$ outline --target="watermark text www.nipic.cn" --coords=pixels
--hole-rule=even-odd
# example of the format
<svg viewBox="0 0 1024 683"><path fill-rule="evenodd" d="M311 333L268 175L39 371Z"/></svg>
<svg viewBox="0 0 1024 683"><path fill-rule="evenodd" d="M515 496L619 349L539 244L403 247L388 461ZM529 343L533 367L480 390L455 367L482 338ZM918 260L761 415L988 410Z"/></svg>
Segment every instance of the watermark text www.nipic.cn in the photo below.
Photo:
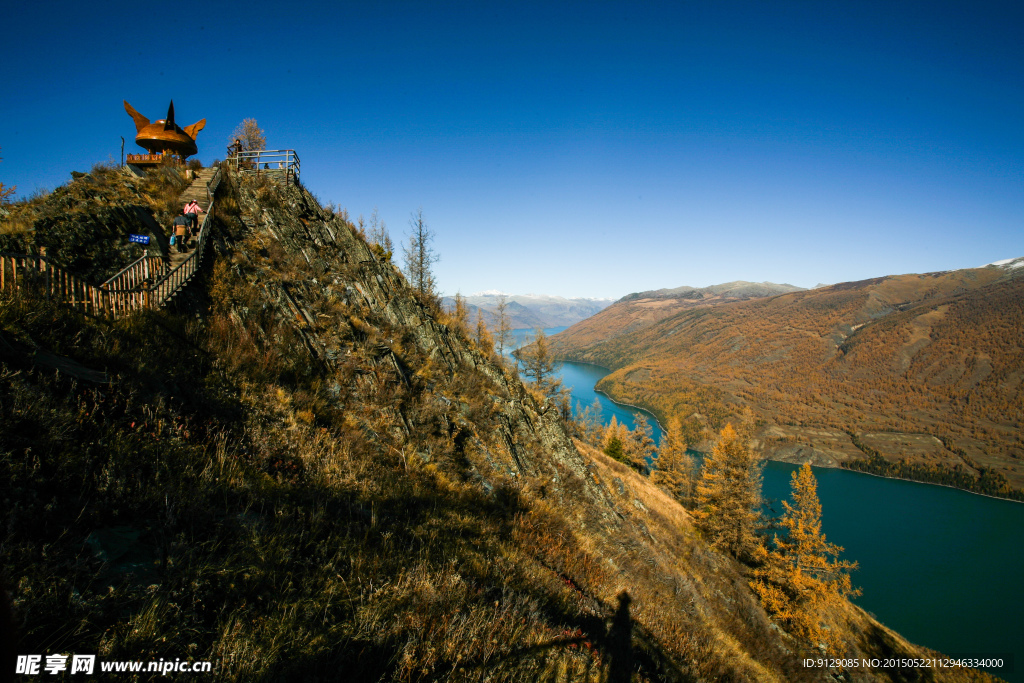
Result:
<svg viewBox="0 0 1024 683"><path fill-rule="evenodd" d="M15 673L26 675L55 675L62 673L91 675L95 673L136 673L145 672L166 675L170 673L207 673L212 671L212 665L210 661L185 662L178 658L171 660L162 658L157 661L97 661L97 655L56 654L52 655L17 655Z"/></svg>

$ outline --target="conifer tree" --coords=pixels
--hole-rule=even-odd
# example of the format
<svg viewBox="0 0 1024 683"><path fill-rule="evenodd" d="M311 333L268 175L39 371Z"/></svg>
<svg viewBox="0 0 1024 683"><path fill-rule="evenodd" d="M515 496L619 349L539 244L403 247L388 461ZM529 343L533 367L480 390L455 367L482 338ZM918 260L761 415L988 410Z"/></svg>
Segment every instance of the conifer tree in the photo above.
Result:
<svg viewBox="0 0 1024 683"><path fill-rule="evenodd" d="M411 231L407 245L403 246L405 265L405 274L413 288L422 296L432 300L436 297L435 289L436 285L431 266L438 261L439 257L433 250L431 246L435 235L428 227L420 208L412 217L410 221Z"/></svg>
<svg viewBox="0 0 1024 683"><path fill-rule="evenodd" d="M494 341L489 330L484 322L482 310L478 310L476 329L476 342L479 349L486 354L491 354L494 350Z"/></svg>
<svg viewBox="0 0 1024 683"><path fill-rule="evenodd" d="M625 458L621 441L617 436L613 436L604 448L604 453L615 460L623 463Z"/></svg>
<svg viewBox="0 0 1024 683"><path fill-rule="evenodd" d="M375 207L370 217L368 224L369 228L368 239L369 243L378 245L386 258L390 258L394 248L385 222L380 219L377 207Z"/></svg>
<svg viewBox="0 0 1024 683"><path fill-rule="evenodd" d="M617 418L614 414L611 419L604 429L603 439L602 442L605 448L610 438L617 435L619 426L618 423Z"/></svg>
<svg viewBox="0 0 1024 683"><path fill-rule="evenodd" d="M784 514L778 523L785 535L774 537L774 549L760 547L756 555L759 566L751 583L768 612L784 623L790 631L814 644L823 642L832 654L841 654L841 644L832 631L823 627L822 619L829 607L839 605L845 597L859 595L860 591L852 587L849 572L857 568L857 563L837 559L843 548L828 542L821 530L821 506L816 491L817 483L809 462L792 475L792 504L783 501Z"/></svg>
<svg viewBox="0 0 1024 683"><path fill-rule="evenodd" d="M604 430L604 434L602 442L602 449L605 454L622 463L629 465L624 445L629 438L629 432L625 425L618 422L617 418L613 415L611 420Z"/></svg>
<svg viewBox="0 0 1024 683"><path fill-rule="evenodd" d="M689 506L691 502L693 483L693 460L687 453L687 446L682 425L678 418L672 418L663 434L651 477L652 481L666 491L682 504Z"/></svg>
<svg viewBox="0 0 1024 683"><path fill-rule="evenodd" d="M528 354L522 354L523 374L532 380L533 385L547 396L552 397L560 393L561 381L553 377L560 365L554 358L547 343L543 329L537 327L531 349Z"/></svg>
<svg viewBox="0 0 1024 683"><path fill-rule="evenodd" d="M648 421L644 415L638 413L634 417L634 429L628 433L628 438L624 443L627 461L633 468L642 474L646 474L649 470L649 462L653 457L656 451L656 447L653 437L653 431Z"/></svg>
<svg viewBox="0 0 1024 683"><path fill-rule="evenodd" d="M577 430L581 439L586 442L595 446L601 444L603 437L603 428L600 421L602 410L599 400L595 398L594 402L589 406L581 411L577 408L576 418Z"/></svg>
<svg viewBox="0 0 1024 683"><path fill-rule="evenodd" d="M750 558L759 546L757 532L761 525L761 469L756 457L737 434L730 423L722 429L712 452L705 458L696 490L696 508L693 516L704 531L712 545L740 559Z"/></svg>
<svg viewBox="0 0 1024 683"><path fill-rule="evenodd" d="M464 298L459 291L454 295L454 303L450 312L454 327L462 331L468 336L468 308Z"/></svg>
<svg viewBox="0 0 1024 683"><path fill-rule="evenodd" d="M503 294L498 297L495 311L496 315L496 339L499 357L503 359L505 351L510 346L513 339L511 324L507 312L507 297Z"/></svg>

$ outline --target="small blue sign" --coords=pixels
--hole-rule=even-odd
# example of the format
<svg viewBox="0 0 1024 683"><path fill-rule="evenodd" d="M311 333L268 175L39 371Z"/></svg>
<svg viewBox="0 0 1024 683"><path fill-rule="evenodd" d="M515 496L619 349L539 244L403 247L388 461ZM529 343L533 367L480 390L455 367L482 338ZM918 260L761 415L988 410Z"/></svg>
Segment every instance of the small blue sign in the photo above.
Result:
<svg viewBox="0 0 1024 683"><path fill-rule="evenodd" d="M144 235L134 234L130 234L129 241L131 242L148 245L150 242L150 236Z"/></svg>

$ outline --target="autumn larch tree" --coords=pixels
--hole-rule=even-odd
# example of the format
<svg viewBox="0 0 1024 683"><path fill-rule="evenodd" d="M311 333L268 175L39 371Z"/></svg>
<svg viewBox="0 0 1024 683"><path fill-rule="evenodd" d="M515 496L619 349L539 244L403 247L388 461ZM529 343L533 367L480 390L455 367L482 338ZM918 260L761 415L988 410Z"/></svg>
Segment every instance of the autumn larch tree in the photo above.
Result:
<svg viewBox="0 0 1024 683"><path fill-rule="evenodd" d="M432 267L440 258L434 251L431 245L434 239L434 233L430 230L425 221L421 208L410 219L411 232L407 244L403 247L405 266L405 274L413 288L422 296L432 301L436 298L436 285Z"/></svg>
<svg viewBox="0 0 1024 683"><path fill-rule="evenodd" d="M485 354L492 354L494 350L494 340L484 321L482 309L478 309L476 328L475 340L478 347Z"/></svg>
<svg viewBox="0 0 1024 683"><path fill-rule="evenodd" d="M498 298L495 311L496 315L496 332L495 339L497 344L499 357L503 360L505 351L511 344L513 340L512 327L507 312L508 303L506 295L502 294Z"/></svg>
<svg viewBox="0 0 1024 683"><path fill-rule="evenodd" d="M560 365L553 357L543 329L537 327L529 353L522 353L523 374L532 380L533 385L548 397L552 397L558 394L561 388L561 381L554 376Z"/></svg>
<svg viewBox="0 0 1024 683"><path fill-rule="evenodd" d="M368 223L369 231L367 237L370 244L375 245L380 248L381 255L389 260L394 250L393 244L391 239L385 222L380 219L377 207L375 207L371 215Z"/></svg>
<svg viewBox="0 0 1024 683"><path fill-rule="evenodd" d="M603 428L601 424L601 418L602 410L599 399L595 398L594 402L585 409L581 410L577 409L575 418L576 424L576 430L582 440L592 445L596 445L600 444L603 436Z"/></svg>
<svg viewBox="0 0 1024 683"><path fill-rule="evenodd" d="M649 462L653 457L656 451L656 446L652 437L653 431L646 417L639 413L634 416L634 429L629 432L629 438L623 443L628 464L641 474L646 474L649 470Z"/></svg>
<svg viewBox="0 0 1024 683"><path fill-rule="evenodd" d="M231 144L241 143L241 151L247 152L252 151L260 151L266 149L266 137L264 131L260 129L255 118L246 118L235 128L231 135Z"/></svg>
<svg viewBox="0 0 1024 683"><path fill-rule="evenodd" d="M804 463L800 469L792 474L791 493L793 504L783 500L784 513L779 522L783 535L774 537L773 548L761 547L754 556L759 565L750 584L760 597L767 611L785 624L789 631L813 644L824 643L832 655L840 655L842 645L832 630L825 628L821 620L830 606L838 606L846 597L859 595L860 591L852 587L849 572L857 569L857 563L837 559L843 548L828 542L821 529L821 506L816 491L817 483L809 463Z"/></svg>
<svg viewBox="0 0 1024 683"><path fill-rule="evenodd" d="M693 515L713 546L730 554L739 559L747 559L753 556L760 544L757 533L762 525L761 512L761 468L757 459L729 423L721 431L712 452L705 458L696 490L696 505Z"/></svg>
<svg viewBox="0 0 1024 683"><path fill-rule="evenodd" d="M687 444L681 421L674 417L669 422L667 429L663 434L651 478L652 482L661 487L682 504L687 506L691 504L693 489L693 460L687 453Z"/></svg>
<svg viewBox="0 0 1024 683"><path fill-rule="evenodd" d="M458 291L453 298L453 305L449 312L453 323L453 327L462 331L467 337L469 333L468 324L468 308L465 299Z"/></svg>

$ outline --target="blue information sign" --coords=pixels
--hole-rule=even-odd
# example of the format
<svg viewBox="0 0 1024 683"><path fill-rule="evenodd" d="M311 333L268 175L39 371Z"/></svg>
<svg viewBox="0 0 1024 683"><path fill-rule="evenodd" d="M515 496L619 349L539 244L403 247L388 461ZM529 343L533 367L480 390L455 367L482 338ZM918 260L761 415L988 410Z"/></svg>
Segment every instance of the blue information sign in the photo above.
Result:
<svg viewBox="0 0 1024 683"><path fill-rule="evenodd" d="M144 235L134 234L130 234L129 241L131 242L148 245L150 242L150 236Z"/></svg>

